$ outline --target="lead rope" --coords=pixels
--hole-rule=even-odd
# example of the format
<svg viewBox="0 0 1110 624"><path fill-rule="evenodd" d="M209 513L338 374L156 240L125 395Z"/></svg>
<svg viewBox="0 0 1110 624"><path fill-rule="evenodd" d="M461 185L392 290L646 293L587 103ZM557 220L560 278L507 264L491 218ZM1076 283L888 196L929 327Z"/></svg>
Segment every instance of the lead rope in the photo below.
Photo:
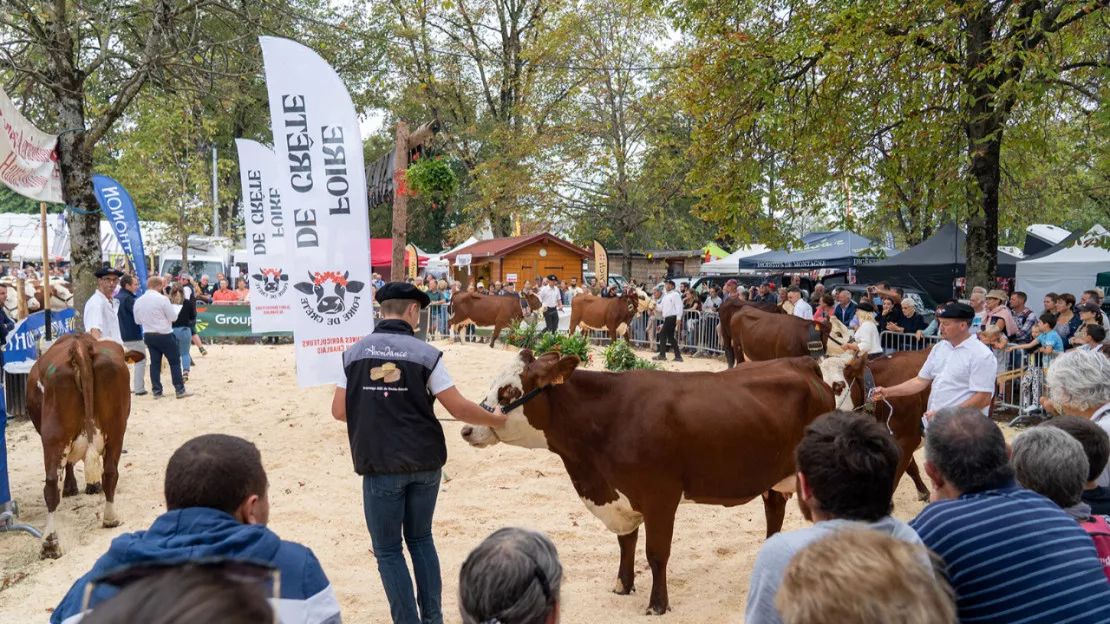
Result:
<svg viewBox="0 0 1110 624"><path fill-rule="evenodd" d="M867 393L863 404L853 409L852 411L859 411L864 409L869 405L874 403L874 397L875 389L871 388ZM893 408L889 401L884 397L882 401L888 408L889 412L886 424L889 434L893 436L894 433L890 425L894 412ZM844 402L847 398L851 396L851 392L854 386L855 378L850 383L847 389L837 405L837 410L841 409Z"/></svg>

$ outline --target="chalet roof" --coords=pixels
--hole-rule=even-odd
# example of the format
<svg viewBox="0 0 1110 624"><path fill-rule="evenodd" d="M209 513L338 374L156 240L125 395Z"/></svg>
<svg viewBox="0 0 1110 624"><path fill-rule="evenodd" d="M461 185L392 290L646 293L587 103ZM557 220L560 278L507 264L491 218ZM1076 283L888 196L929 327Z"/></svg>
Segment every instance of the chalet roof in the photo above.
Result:
<svg viewBox="0 0 1110 624"><path fill-rule="evenodd" d="M591 258L593 254L571 243L546 232L529 236L522 236L498 238L478 242L445 255L444 259L452 263L459 254L470 254L474 260L488 258L496 258L505 256L519 249L535 243L548 242L561 246L585 258Z"/></svg>

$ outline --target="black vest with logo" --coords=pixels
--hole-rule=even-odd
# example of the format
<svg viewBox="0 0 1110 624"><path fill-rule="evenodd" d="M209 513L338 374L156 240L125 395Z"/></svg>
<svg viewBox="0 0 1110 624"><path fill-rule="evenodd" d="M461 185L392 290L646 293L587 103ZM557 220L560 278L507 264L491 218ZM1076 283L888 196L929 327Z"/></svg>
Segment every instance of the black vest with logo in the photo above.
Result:
<svg viewBox="0 0 1110 624"><path fill-rule="evenodd" d="M376 324L374 331L345 351L343 357L346 385L346 408L348 432L355 472L361 475L405 473L440 469L446 463L446 446L443 430L434 413L434 398L426 385L442 354L439 350L413 336L413 329L404 321L389 319Z"/></svg>

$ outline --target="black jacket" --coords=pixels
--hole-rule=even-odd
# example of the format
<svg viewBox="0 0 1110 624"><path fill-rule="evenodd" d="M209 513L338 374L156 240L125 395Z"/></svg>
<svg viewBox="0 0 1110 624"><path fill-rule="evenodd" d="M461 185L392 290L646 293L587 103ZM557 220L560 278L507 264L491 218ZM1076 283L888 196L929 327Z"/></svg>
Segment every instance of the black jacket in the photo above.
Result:
<svg viewBox="0 0 1110 624"><path fill-rule="evenodd" d="M139 341L143 341L141 326L135 322L133 308L137 298L134 294L121 287L119 291L114 297L120 302L118 314L121 338L124 342Z"/></svg>
<svg viewBox="0 0 1110 624"><path fill-rule="evenodd" d="M346 350L343 357L346 386L346 412L349 439L355 471L360 475L406 473L437 470L445 464L447 455L444 434L433 409L435 399L428 389L428 382L442 355L436 348L414 337L412 328L404 321L388 319L377 323L373 332Z"/></svg>

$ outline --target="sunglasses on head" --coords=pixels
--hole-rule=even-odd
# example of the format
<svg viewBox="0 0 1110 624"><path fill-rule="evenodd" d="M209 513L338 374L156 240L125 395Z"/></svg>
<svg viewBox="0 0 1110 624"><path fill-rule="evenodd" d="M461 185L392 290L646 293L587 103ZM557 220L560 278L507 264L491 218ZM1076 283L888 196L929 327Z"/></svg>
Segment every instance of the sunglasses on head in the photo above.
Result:
<svg viewBox="0 0 1110 624"><path fill-rule="evenodd" d="M258 561L223 557L208 557L189 560L175 560L144 562L126 566L112 570L89 581L85 588L80 612L85 613L96 606L93 602L93 595L99 587L108 587L121 591L136 582L156 577L169 571L181 569L198 569L218 573L227 580L265 589L266 583L270 584L269 589L262 592L274 607L274 624L280 624L276 606L280 597L280 570L273 564Z"/></svg>

